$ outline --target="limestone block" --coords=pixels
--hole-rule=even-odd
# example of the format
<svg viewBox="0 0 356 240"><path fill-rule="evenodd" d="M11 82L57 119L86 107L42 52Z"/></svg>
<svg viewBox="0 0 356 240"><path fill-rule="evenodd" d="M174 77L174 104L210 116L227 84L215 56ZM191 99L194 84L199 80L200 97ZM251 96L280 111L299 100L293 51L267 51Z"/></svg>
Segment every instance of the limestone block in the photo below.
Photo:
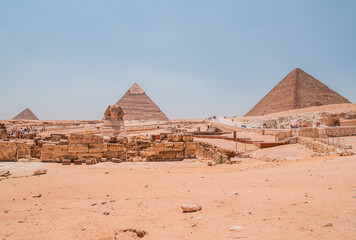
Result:
<svg viewBox="0 0 356 240"><path fill-rule="evenodd" d="M112 162L115 163L120 163L123 161L121 159L117 158L112 158Z"/></svg>
<svg viewBox="0 0 356 240"><path fill-rule="evenodd" d="M155 142L154 145L154 147L159 148L164 148L165 147L165 143L161 142L157 143L159 142Z"/></svg>
<svg viewBox="0 0 356 240"><path fill-rule="evenodd" d="M164 161L165 160L172 160L176 159L176 152L172 151L167 151L169 152L164 152L162 153Z"/></svg>
<svg viewBox="0 0 356 240"><path fill-rule="evenodd" d="M88 149L89 153L92 153L103 152L102 148L102 144L89 144Z"/></svg>
<svg viewBox="0 0 356 240"><path fill-rule="evenodd" d="M53 152L51 153L42 152L41 156L41 160L50 160L54 161L54 153Z"/></svg>
<svg viewBox="0 0 356 240"><path fill-rule="evenodd" d="M92 160L87 160L85 161L86 165L91 165L92 164Z"/></svg>
<svg viewBox="0 0 356 240"><path fill-rule="evenodd" d="M191 135L183 135L182 139L184 143L185 142L192 142L193 140L193 136Z"/></svg>
<svg viewBox="0 0 356 240"><path fill-rule="evenodd" d="M182 142L183 139L182 138L183 136L179 134L174 134L172 137L172 142Z"/></svg>
<svg viewBox="0 0 356 240"><path fill-rule="evenodd" d="M119 156L119 152L115 151L106 151L108 152L104 152L103 155L104 157L110 160L110 159L114 158L118 158Z"/></svg>
<svg viewBox="0 0 356 240"><path fill-rule="evenodd" d="M88 144L70 144L68 150L68 152L83 153L88 153L89 149L88 151Z"/></svg>
<svg viewBox="0 0 356 240"><path fill-rule="evenodd" d="M118 144L111 143L107 144L108 148L108 151L123 151L123 147L122 144Z"/></svg>
<svg viewBox="0 0 356 240"><path fill-rule="evenodd" d="M83 161L78 159L79 160L74 160L74 165L82 165Z"/></svg>
<svg viewBox="0 0 356 240"><path fill-rule="evenodd" d="M176 152L176 159L184 159L185 157L184 151L178 151L180 152Z"/></svg>
<svg viewBox="0 0 356 240"><path fill-rule="evenodd" d="M186 149L185 152L185 158L195 158L196 156L196 149Z"/></svg>
<svg viewBox="0 0 356 240"><path fill-rule="evenodd" d="M56 146L55 144L43 144L42 147L42 151L54 151Z"/></svg>
<svg viewBox="0 0 356 240"><path fill-rule="evenodd" d="M54 152L57 153L64 153L62 152L68 153L69 146L67 145L55 145L55 147Z"/></svg>
<svg viewBox="0 0 356 240"><path fill-rule="evenodd" d="M93 158L98 159L103 157L103 153L78 153L78 159L81 160L86 160L91 159Z"/></svg>
<svg viewBox="0 0 356 240"><path fill-rule="evenodd" d="M177 152L182 151L184 151L185 147L185 144L182 142L175 142L173 148L173 150Z"/></svg>
<svg viewBox="0 0 356 240"><path fill-rule="evenodd" d="M68 140L66 139L61 139L60 141L59 139L58 145L68 145Z"/></svg>
<svg viewBox="0 0 356 240"><path fill-rule="evenodd" d="M107 162L107 158L102 158L101 157L100 162Z"/></svg>
<svg viewBox="0 0 356 240"><path fill-rule="evenodd" d="M62 165L70 165L71 164L71 160L69 159L63 159L62 161Z"/></svg>
<svg viewBox="0 0 356 240"><path fill-rule="evenodd" d="M197 146L196 142L186 142L185 145L186 145L186 149L193 150L194 150L198 147Z"/></svg>

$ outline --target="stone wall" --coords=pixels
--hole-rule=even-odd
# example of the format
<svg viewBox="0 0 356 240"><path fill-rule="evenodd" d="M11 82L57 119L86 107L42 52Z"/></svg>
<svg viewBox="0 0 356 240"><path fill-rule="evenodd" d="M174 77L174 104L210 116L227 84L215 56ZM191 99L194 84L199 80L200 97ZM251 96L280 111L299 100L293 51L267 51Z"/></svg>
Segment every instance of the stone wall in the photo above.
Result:
<svg viewBox="0 0 356 240"><path fill-rule="evenodd" d="M326 154L333 152L335 152L336 148L336 147L325 144L317 141L310 138L302 137L298 137L298 143L306 146L316 152Z"/></svg>
<svg viewBox="0 0 356 240"><path fill-rule="evenodd" d="M134 137L130 138L122 137L104 137L98 134L77 133L73 133L68 136L57 134L53 134L49 137L42 139L36 137L35 139L26 141L22 140L0 141L0 161L15 161L20 158L37 158L44 162L62 162L63 159L78 160L84 161L94 159L99 160L103 158L110 160L114 158L121 159L121 161L155 161L178 160L196 157L196 144L193 140L193 136L189 134L162 134L143 137Z"/></svg>
<svg viewBox="0 0 356 240"><path fill-rule="evenodd" d="M300 128L298 131L298 136L300 137L317 138L319 137L319 133L317 128L305 127L304 128Z"/></svg>
<svg viewBox="0 0 356 240"><path fill-rule="evenodd" d="M353 126L349 127L331 127L325 128L325 134L330 137L334 137L351 136L355 136L356 134L356 126Z"/></svg>
<svg viewBox="0 0 356 240"><path fill-rule="evenodd" d="M354 120L344 120L340 121L340 126L344 127L345 126L356 126L356 119L352 119Z"/></svg>

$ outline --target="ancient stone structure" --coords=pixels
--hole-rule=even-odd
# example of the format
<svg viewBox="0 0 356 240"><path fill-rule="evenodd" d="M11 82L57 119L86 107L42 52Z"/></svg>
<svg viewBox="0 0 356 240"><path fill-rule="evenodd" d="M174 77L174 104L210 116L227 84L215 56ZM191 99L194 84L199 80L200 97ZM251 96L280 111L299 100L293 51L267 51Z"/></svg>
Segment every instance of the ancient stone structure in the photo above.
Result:
<svg viewBox="0 0 356 240"><path fill-rule="evenodd" d="M26 108L26 109L14 117L13 120L39 120L29 108Z"/></svg>
<svg viewBox="0 0 356 240"><path fill-rule="evenodd" d="M350 103L349 101L337 93L330 89L325 85L299 68L296 68L290 73L280 82L257 104L244 116L259 116L293 109L308 108L306 107L345 103Z"/></svg>
<svg viewBox="0 0 356 240"><path fill-rule="evenodd" d="M124 120L129 121L137 120L152 121L168 121L168 118L166 116L155 103L151 100L136 82L126 93L116 104L120 106L123 110L125 114Z"/></svg>
<svg viewBox="0 0 356 240"><path fill-rule="evenodd" d="M21 158L32 159L39 159L43 162L62 162L67 165L69 160L79 164L86 163L87 160L96 160L94 162L99 162L103 158L109 161L117 162L128 161L162 161L179 160L196 157L196 145L191 134L163 134L140 137L134 137L130 138L124 137L104 137L100 134L90 134L86 133L52 134L48 137L36 137L33 139L21 139L6 141L0 141L0 161L16 161Z"/></svg>
<svg viewBox="0 0 356 240"><path fill-rule="evenodd" d="M117 105L110 105L107 109L104 114L104 123L101 129L103 136L110 136L108 137L123 135L124 133L124 120L123 122L124 113L122 109Z"/></svg>

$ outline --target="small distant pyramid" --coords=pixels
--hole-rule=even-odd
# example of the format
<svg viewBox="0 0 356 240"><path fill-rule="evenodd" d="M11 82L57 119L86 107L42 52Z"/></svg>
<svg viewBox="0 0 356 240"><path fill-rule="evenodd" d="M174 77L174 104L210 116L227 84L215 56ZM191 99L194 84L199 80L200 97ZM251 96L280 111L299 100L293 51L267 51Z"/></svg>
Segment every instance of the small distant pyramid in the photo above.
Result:
<svg viewBox="0 0 356 240"><path fill-rule="evenodd" d="M13 118L11 119L14 120L39 120L29 108L26 108L26 109L17 115Z"/></svg>
<svg viewBox="0 0 356 240"><path fill-rule="evenodd" d="M120 106L124 112L124 120L129 121L137 120L152 121L167 121L169 120L166 116L154 102L149 98L141 87L136 83L126 92L126 94L115 104Z"/></svg>
<svg viewBox="0 0 356 240"><path fill-rule="evenodd" d="M348 100L329 88L319 81L299 68L297 68L292 71L280 82L257 104L244 116L257 116L295 109L305 108L309 107L345 103L350 103Z"/></svg>

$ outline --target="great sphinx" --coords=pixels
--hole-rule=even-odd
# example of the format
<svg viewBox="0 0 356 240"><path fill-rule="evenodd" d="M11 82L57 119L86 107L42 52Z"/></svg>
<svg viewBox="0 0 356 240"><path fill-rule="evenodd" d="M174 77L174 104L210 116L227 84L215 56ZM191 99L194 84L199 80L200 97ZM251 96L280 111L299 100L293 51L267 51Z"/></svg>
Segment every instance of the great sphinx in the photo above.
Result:
<svg viewBox="0 0 356 240"><path fill-rule="evenodd" d="M123 116L124 118L124 113L121 107L117 105L109 105L104 114L104 123L101 128L102 134L105 136L117 136L121 135L125 133L124 127L124 123Z"/></svg>
<svg viewBox="0 0 356 240"><path fill-rule="evenodd" d="M120 106L116 105L109 105L107 109L104 114L104 120L119 120L123 121L124 113Z"/></svg>

